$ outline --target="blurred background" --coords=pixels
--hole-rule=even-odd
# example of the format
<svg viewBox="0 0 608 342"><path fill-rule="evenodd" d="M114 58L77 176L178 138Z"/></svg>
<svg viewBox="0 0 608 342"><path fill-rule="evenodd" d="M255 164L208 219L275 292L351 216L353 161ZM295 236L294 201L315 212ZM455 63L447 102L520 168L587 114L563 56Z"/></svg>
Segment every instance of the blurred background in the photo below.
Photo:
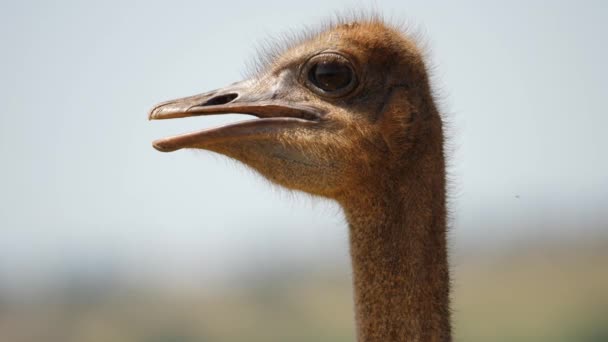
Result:
<svg viewBox="0 0 608 342"><path fill-rule="evenodd" d="M157 342L224 341L355 341L346 225L340 209L333 203L277 188L237 163L207 152L157 153L150 144L156 138L242 119L239 114L149 123L145 114L154 103L219 87L241 79L260 42L287 32L315 25L338 10L372 7L397 22L403 21L424 36L440 105L449 121L452 225L450 232L454 334L459 341L608 341L608 148L606 97L608 93L608 2L600 1L568 2L406 1L365 2L312 0L302 3L279 1L3 1L0 5L0 100L0 156L0 341L132 341Z"/></svg>

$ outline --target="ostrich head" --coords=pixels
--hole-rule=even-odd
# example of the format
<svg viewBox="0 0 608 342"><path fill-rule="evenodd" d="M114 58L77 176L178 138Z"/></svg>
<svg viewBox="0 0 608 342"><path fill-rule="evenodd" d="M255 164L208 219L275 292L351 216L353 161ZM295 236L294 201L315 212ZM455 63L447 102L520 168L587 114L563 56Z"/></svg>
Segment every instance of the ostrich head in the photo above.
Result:
<svg viewBox="0 0 608 342"><path fill-rule="evenodd" d="M153 120L228 113L239 113L255 115L256 119L157 140L152 144L158 151L169 152L184 148L204 149L220 153L243 162L274 182L288 188L337 199L368 183L374 183L386 173L408 167L416 153L415 148L418 137L425 133L427 124L436 115L421 54L410 40L399 31L382 23L378 18L334 25L297 42L290 42L290 47L279 53L253 77L210 92L161 103L150 111L149 118Z"/></svg>

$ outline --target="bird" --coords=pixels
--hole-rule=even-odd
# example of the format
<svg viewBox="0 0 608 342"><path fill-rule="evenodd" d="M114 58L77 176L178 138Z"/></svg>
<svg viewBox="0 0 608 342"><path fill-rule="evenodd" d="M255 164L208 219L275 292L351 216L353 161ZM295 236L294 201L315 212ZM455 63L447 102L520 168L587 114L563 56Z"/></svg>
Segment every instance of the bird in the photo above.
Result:
<svg viewBox="0 0 608 342"><path fill-rule="evenodd" d="M249 114L257 118L156 140L152 144L157 151L170 152L186 148L208 150L239 161L280 186L333 200L341 206L348 225L357 342L414 341L451 341L450 282L447 245L446 172L443 117L439 111L431 85L425 54L417 39L399 26L388 22L378 15L363 18L343 18L289 39L266 56L255 71L244 80L213 91L161 103L153 107L148 114L150 120L158 120L232 113Z"/></svg>

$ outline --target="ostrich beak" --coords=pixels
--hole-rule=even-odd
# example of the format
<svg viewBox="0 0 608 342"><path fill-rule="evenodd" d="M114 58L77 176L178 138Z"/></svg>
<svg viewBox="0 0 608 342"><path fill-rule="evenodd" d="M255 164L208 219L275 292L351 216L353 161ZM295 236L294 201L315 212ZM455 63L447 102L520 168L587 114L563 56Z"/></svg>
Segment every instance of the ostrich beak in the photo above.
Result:
<svg viewBox="0 0 608 342"><path fill-rule="evenodd" d="M309 105L298 104L281 95L290 93L273 86L262 85L258 82L248 80L232 84L227 87L201 94L160 103L151 109L149 113L149 120L159 120L197 116L233 113L248 114L258 117L259 119L250 120L176 136L160 139L153 142L153 147L162 152L170 152L184 148L192 147L203 148L209 145L228 140L241 139L253 139L270 136L281 130L313 125L317 124L323 117L323 110ZM285 82L278 82L279 86Z"/></svg>

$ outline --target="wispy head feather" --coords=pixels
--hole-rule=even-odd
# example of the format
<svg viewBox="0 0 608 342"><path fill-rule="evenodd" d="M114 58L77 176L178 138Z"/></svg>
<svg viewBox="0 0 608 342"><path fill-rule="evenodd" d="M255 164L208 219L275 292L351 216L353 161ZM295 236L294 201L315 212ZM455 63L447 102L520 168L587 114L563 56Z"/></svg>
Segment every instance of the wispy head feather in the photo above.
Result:
<svg viewBox="0 0 608 342"><path fill-rule="evenodd" d="M426 47L422 38L421 30L413 25L409 22L402 19L388 18L375 9L367 10L362 10L353 9L333 13L335 14L326 17L318 23L311 25L305 25L298 29L291 29L273 37L267 37L259 41L255 47L256 53L255 57L246 64L246 70L245 75L247 78L254 77L268 70L278 58L291 49L319 37L322 33L333 30L345 25L364 24L372 24L379 23L400 32L418 45L424 51Z"/></svg>

